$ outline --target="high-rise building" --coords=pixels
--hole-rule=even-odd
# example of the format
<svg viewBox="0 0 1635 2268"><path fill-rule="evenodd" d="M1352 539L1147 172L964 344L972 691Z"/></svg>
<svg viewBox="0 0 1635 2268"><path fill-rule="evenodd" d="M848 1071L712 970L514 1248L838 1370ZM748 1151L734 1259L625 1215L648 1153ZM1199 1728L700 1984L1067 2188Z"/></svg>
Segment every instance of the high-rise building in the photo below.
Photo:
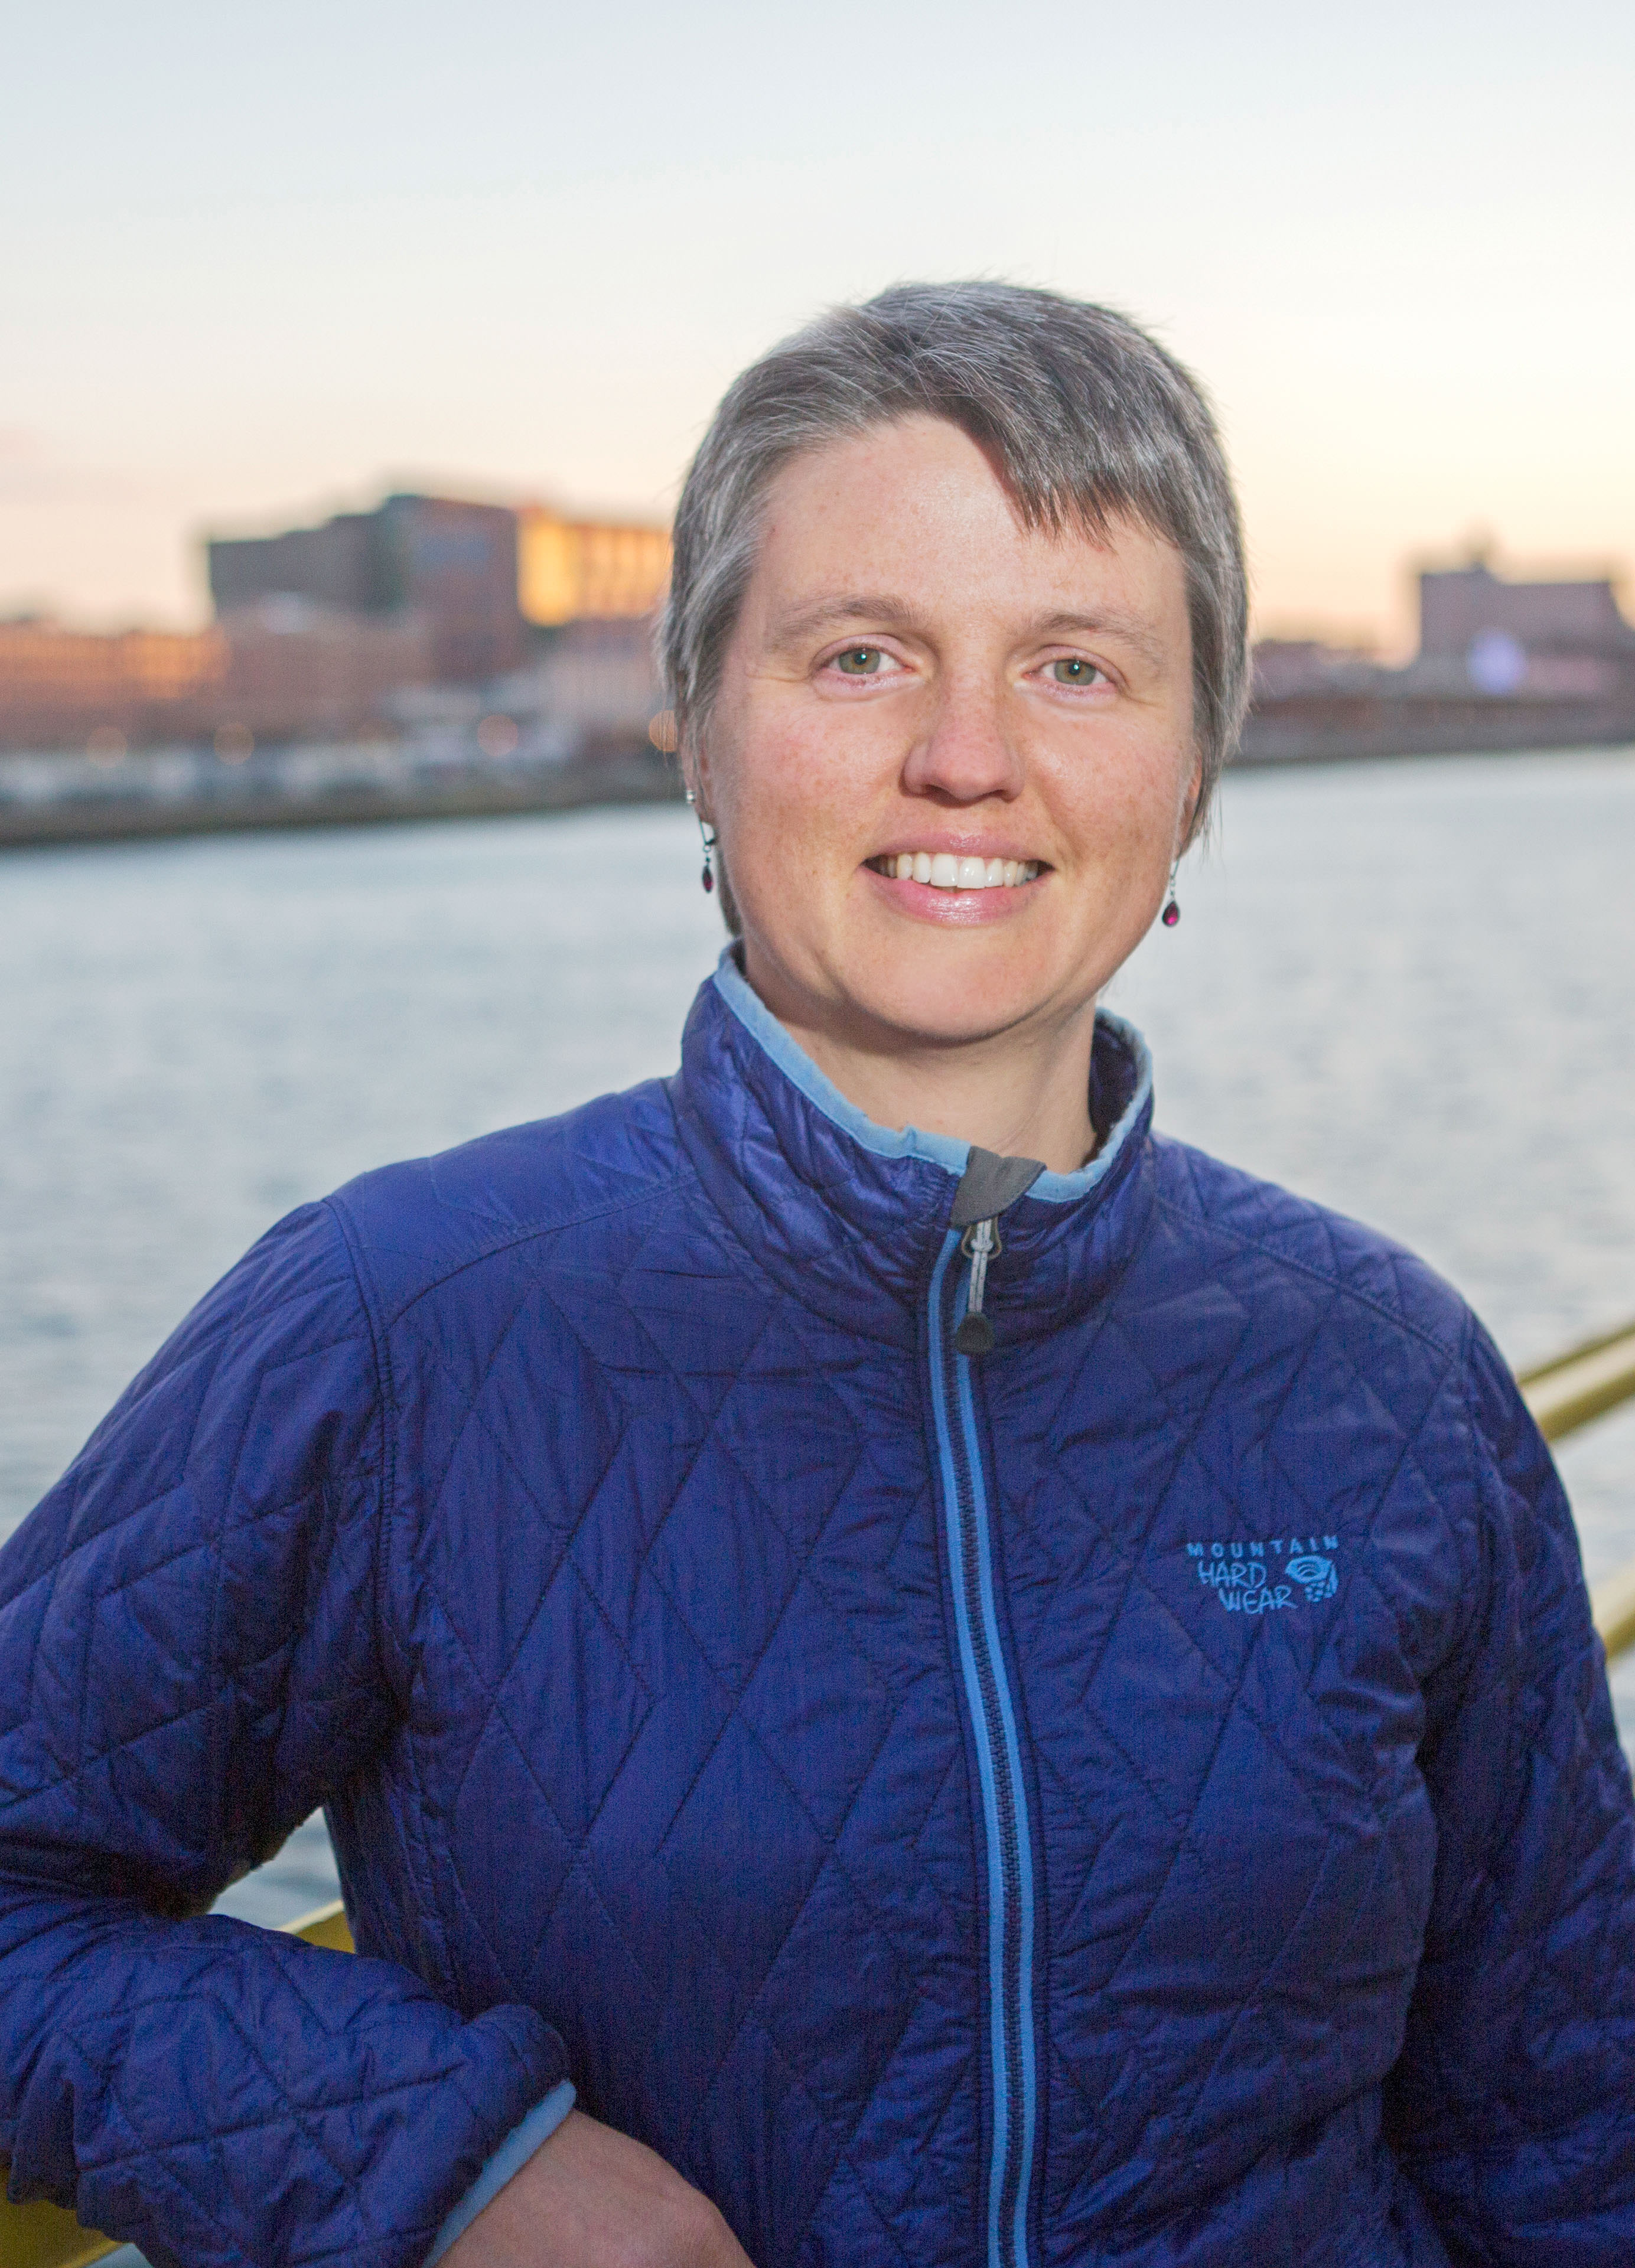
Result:
<svg viewBox="0 0 1635 2268"><path fill-rule="evenodd" d="M335 610L363 614L385 609L375 560L377 513L339 514L319 526L292 529L265 538L207 540L206 547L210 587L217 615L224 615L276 598L293 598Z"/></svg>
<svg viewBox="0 0 1635 2268"><path fill-rule="evenodd" d="M571 519L545 505L524 506L518 513L519 599L522 614L532 625L554 628L572 621L637 618L651 614L663 597L670 569L670 540L667 530L652 525Z"/></svg>
<svg viewBox="0 0 1635 2268"><path fill-rule="evenodd" d="M443 681L476 681L516 666L527 652L527 634L518 596L518 526L516 515L504 506L410 494L396 494L372 512L340 514L317 527L291 530L264 538L210 540L207 548L210 588L219 617L273 598L288 597L357 615L416 615L425 626L434 674Z"/></svg>
<svg viewBox="0 0 1635 2268"><path fill-rule="evenodd" d="M218 616L283 596L356 615L416 614L427 625L436 675L444 681L475 681L515 667L526 653L529 631L581 620L630 620L650 615L662 598L669 571L670 542L666 529L649 524L574 519L541 504L507 507L412 494L390 495L374 512L338 514L320 525L258 538L210 540L207 547L210 588Z"/></svg>

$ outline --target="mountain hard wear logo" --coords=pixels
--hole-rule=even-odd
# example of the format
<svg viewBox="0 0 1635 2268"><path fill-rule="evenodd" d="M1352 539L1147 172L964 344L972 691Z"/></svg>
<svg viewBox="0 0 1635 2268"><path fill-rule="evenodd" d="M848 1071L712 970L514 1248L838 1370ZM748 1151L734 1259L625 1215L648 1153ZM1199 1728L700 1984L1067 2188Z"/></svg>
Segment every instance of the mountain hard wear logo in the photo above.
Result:
<svg viewBox="0 0 1635 2268"><path fill-rule="evenodd" d="M1336 1561L1340 1539L1331 1535L1244 1541L1189 1542L1184 1546L1202 1583L1212 1587L1224 1610L1255 1614L1320 1603L1334 1596L1339 1584Z"/></svg>

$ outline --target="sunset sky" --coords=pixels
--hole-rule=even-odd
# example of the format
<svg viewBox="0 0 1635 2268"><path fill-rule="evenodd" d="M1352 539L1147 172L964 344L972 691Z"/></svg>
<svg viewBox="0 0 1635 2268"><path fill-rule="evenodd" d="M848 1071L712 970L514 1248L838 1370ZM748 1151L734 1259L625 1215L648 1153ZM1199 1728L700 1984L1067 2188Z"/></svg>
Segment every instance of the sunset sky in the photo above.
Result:
<svg viewBox="0 0 1635 2268"><path fill-rule="evenodd" d="M0 87L0 613L37 606L79 621L196 620L203 610L199 532L256 528L416 485L662 514L718 393L742 362L816 308L907 276L1004 275L1112 302L1146 322L1202 376L1218 404L1243 489L1262 624L1403 635L1406 560L1491 537L1502 560L1635 563L1635 14L1625 0L1311 5L884 4L786 8L719 0L582 7L291 0L276 10L90 0L14 17Z"/></svg>

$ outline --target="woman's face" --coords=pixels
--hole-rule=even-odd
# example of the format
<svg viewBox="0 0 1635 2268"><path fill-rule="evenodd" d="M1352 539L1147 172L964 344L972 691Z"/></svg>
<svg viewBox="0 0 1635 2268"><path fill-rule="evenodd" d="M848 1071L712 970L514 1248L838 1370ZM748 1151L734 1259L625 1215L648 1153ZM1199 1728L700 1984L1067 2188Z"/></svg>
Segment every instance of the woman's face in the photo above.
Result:
<svg viewBox="0 0 1635 2268"><path fill-rule="evenodd" d="M1150 926L1186 832L1199 780L1192 735L1191 655L1182 562L1172 545L1127 522L1101 540L1026 529L980 447L946 422L919 416L839 442L791 463L770 489L763 536L697 768L701 808L716 823L744 929L747 975L784 1021L868 1046L960 1043L1033 1026L1041 1036L1090 1004Z"/></svg>

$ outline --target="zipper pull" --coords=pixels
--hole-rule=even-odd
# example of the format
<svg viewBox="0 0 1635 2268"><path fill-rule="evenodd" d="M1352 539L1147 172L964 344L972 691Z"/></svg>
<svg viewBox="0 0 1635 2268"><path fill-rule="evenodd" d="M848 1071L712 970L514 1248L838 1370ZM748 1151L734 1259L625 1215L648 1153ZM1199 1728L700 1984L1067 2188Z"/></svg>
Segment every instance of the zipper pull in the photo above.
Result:
<svg viewBox="0 0 1635 2268"><path fill-rule="evenodd" d="M998 1155L972 1145L951 1209L949 1226L963 1232L961 1248L970 1262L967 1310L954 1336L957 1351L967 1357L986 1355L995 1345L996 1332L983 1312L986 1273L990 1260L1002 1249L997 1225L998 1215L1029 1189L1046 1167L1039 1160Z"/></svg>
<svg viewBox="0 0 1635 2268"><path fill-rule="evenodd" d="M991 1351L997 1339L991 1322L983 1312L986 1275L989 1263L1002 1248L995 1218L982 1219L967 1229L961 1240L961 1250L971 1261L967 1308L954 1336L957 1351L968 1357L983 1356Z"/></svg>

